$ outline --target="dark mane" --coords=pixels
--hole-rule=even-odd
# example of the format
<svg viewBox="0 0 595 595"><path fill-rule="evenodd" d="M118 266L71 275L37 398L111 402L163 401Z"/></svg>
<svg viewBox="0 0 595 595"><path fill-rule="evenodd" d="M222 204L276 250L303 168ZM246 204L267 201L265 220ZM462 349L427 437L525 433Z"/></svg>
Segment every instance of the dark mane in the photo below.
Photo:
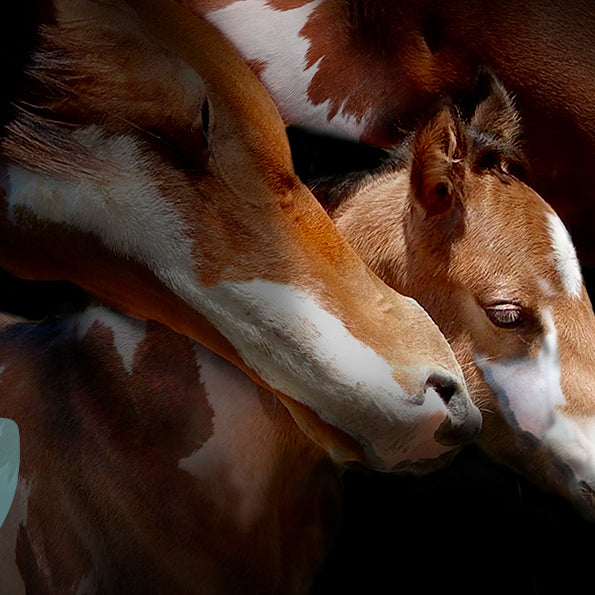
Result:
<svg viewBox="0 0 595 595"><path fill-rule="evenodd" d="M22 2L4 2L2 8L2 18L0 28L0 62L3 70L2 75L3 83L0 89L0 136L3 136L4 126L14 115L14 100L21 95L25 79L25 72L34 48L38 46L39 34L39 28L42 23L54 23L53 5L47 0L29 0Z"/></svg>

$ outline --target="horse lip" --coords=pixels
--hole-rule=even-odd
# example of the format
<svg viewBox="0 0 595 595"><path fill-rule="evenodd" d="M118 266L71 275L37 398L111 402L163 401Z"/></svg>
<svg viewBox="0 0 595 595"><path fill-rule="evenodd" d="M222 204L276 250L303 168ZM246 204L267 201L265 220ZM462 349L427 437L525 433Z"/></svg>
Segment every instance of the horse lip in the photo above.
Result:
<svg viewBox="0 0 595 595"><path fill-rule="evenodd" d="M475 406L464 408L461 406L451 402L449 405L449 414L439 426L434 435L437 442L446 446L460 446L472 442L477 436L481 430L482 422L481 414Z"/></svg>

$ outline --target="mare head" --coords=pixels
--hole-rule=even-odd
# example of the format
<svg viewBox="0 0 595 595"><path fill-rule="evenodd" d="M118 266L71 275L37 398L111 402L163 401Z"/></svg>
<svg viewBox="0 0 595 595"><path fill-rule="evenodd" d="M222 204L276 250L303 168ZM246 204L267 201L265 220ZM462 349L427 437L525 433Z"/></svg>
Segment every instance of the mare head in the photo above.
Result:
<svg viewBox="0 0 595 595"><path fill-rule="evenodd" d="M485 73L482 85L485 90L466 118L450 106L444 107L423 127L393 161L371 175L361 174L358 180L341 188L347 196L339 205L332 193L325 193L338 228L366 262L389 285L419 301L443 331L462 366L473 399L483 412L483 428L477 440L488 452L542 486L567 496L595 517L595 353L595 319L571 239L561 219L522 179L523 167L519 145L520 122L510 97L496 78Z"/></svg>
<svg viewBox="0 0 595 595"><path fill-rule="evenodd" d="M278 394L303 429L339 461L353 460L386 470L406 461L433 458L470 439L479 429L480 414L469 400L460 369L443 335L419 305L384 286L344 242L319 204L295 176L283 123L267 92L237 54L213 28L172 0L53 0L53 18L40 28L1 140L0 265L13 274L33 279L67 279L122 312L159 321L207 346Z"/></svg>

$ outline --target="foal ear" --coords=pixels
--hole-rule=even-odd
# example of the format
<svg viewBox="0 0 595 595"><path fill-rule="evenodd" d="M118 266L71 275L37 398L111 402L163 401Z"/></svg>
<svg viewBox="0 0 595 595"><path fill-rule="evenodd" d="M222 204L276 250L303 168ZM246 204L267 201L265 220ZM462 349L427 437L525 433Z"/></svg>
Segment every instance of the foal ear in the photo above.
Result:
<svg viewBox="0 0 595 595"><path fill-rule="evenodd" d="M467 152L465 134L459 118L450 105L445 107L432 118L416 136L413 147L413 156L411 174L411 186L414 198L419 202L428 215L442 215L451 209L462 192L464 171L463 162Z"/></svg>
<svg viewBox="0 0 595 595"><path fill-rule="evenodd" d="M477 94L479 98L469 125L478 132L499 138L507 144L513 145L517 143L521 132L520 116L514 105L511 95L506 90L494 73L487 69L483 69L479 75L477 85Z"/></svg>

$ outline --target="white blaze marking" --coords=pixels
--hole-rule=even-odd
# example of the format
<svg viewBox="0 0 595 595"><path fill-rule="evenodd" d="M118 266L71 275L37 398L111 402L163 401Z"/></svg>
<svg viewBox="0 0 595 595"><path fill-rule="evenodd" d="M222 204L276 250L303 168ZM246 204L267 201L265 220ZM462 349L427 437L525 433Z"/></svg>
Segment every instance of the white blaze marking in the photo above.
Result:
<svg viewBox="0 0 595 595"><path fill-rule="evenodd" d="M572 469L578 481L587 481L591 486L595 486L595 418L569 417L559 411L556 415L555 422L543 438L543 442L548 445L558 457Z"/></svg>
<svg viewBox="0 0 595 595"><path fill-rule="evenodd" d="M362 119L345 113L343 106L330 119L330 99L315 105L308 98L308 88L318 70L320 60L308 68L306 58L310 45L309 40L300 34L314 10L321 4L322 0L316 0L291 10L275 10L264 0L242 0L205 15L212 24L217 27L248 61L256 60L265 65L259 75L284 118L288 122L341 133L353 137L359 137L365 130L372 114L368 114Z"/></svg>
<svg viewBox="0 0 595 595"><path fill-rule="evenodd" d="M474 359L482 371L486 380L497 395L503 412L510 421L518 423L520 429L530 432L545 446L550 449L557 459L570 467L574 474L576 483L571 489L580 491L580 482L584 481L595 487L595 418L568 417L560 408L566 401L560 385L560 362L557 344L555 326L550 313L546 311L544 318L549 331L544 339L542 347L536 359L524 358L499 362L490 361L477 355Z"/></svg>
<svg viewBox="0 0 595 595"><path fill-rule="evenodd" d="M561 220L556 214L548 213L548 228L550 233L556 270L567 293L573 297L580 297L582 294L582 276L574 245L566 228Z"/></svg>
<svg viewBox="0 0 595 595"><path fill-rule="evenodd" d="M270 385L311 408L324 420L340 428L371 447L371 454L392 465L414 456L415 449L421 442L432 443L437 452L426 453L428 458L448 450L431 439L446 414L445 405L435 391L427 391L424 403L406 394L393 377L391 366L371 349L355 338L339 320L320 307L314 298L296 287L259 280L243 283L224 283L206 293L211 297L217 324L223 334L232 337L242 359ZM413 431L416 437L405 445L399 439Z"/></svg>
<svg viewBox="0 0 595 595"><path fill-rule="evenodd" d="M520 428L531 433L538 438L542 438L555 421L556 407L566 402L560 384L560 362L558 350L556 329L550 313L546 311L543 317L548 329L537 358L526 357L501 361L493 361L480 355L475 355L475 362L482 371L486 381L496 393L506 416L512 413Z"/></svg>

